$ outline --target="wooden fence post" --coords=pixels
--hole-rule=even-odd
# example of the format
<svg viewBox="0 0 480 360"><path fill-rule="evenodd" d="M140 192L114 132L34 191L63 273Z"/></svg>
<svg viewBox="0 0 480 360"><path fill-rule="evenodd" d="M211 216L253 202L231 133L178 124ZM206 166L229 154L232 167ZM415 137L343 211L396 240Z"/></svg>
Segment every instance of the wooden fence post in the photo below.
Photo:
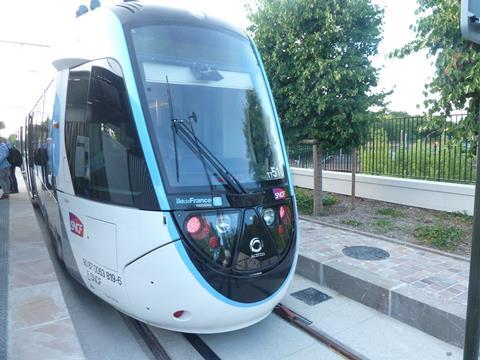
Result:
<svg viewBox="0 0 480 360"><path fill-rule="evenodd" d="M319 216L323 212L322 191L322 170L321 168L322 154L318 151L322 149L318 147L318 141L314 139L306 139L300 141L300 144L312 145L312 156L314 175L314 185L313 208L313 216Z"/></svg>
<svg viewBox="0 0 480 360"><path fill-rule="evenodd" d="M352 163L352 169L351 198L351 202L352 210L355 209L355 198L356 192L355 194L356 188L355 190L356 181L357 161L357 155L356 148L353 148L352 153L352 160L351 165Z"/></svg>

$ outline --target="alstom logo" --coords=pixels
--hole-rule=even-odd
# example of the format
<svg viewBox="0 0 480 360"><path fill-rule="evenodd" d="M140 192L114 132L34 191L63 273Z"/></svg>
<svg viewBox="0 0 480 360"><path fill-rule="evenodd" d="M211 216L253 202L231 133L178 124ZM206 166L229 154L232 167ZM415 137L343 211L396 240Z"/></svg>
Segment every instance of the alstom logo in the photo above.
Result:
<svg viewBox="0 0 480 360"><path fill-rule="evenodd" d="M84 231L84 226L80 219L75 215L71 213L69 213L70 226L71 232L81 237L83 237Z"/></svg>

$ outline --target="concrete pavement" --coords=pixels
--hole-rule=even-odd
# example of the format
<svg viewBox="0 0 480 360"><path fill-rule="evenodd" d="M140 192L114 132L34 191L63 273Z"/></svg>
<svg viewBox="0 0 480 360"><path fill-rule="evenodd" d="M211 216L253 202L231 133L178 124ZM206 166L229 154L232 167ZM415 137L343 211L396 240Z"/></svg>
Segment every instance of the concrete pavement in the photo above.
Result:
<svg viewBox="0 0 480 360"><path fill-rule="evenodd" d="M80 360L85 358L68 310L48 251L45 244L43 235L38 223L23 181L19 178L20 193L10 195L10 199L0 201L0 211L2 218L0 225L1 243L9 250L3 254L3 262L8 264L8 277L6 282L0 283L0 292L6 294L7 304L0 304L0 307L7 305L8 317L4 348L0 350L0 358L8 357L12 359L65 359Z"/></svg>

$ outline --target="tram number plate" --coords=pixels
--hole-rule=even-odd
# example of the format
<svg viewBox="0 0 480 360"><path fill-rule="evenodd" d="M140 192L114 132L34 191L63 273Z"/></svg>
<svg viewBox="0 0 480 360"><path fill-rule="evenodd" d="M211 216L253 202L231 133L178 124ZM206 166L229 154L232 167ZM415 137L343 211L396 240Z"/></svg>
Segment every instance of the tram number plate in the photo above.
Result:
<svg viewBox="0 0 480 360"><path fill-rule="evenodd" d="M123 284L122 279L120 276L103 268L103 267L99 266L92 262L83 258L83 264L86 270L87 278L88 281L93 282L98 285L102 284L102 280L105 280L117 285L121 286Z"/></svg>

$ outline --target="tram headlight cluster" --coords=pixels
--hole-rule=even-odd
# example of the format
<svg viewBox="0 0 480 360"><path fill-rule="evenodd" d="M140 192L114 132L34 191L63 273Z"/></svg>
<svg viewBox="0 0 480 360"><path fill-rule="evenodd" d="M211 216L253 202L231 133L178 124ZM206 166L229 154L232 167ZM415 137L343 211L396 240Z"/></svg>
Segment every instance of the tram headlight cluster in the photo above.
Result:
<svg viewBox="0 0 480 360"><path fill-rule="evenodd" d="M277 248L282 252L287 249L292 235L293 229L293 225L292 216L293 210L290 200L282 204L263 209L263 218L266 224L269 228L275 240Z"/></svg>
<svg viewBox="0 0 480 360"><path fill-rule="evenodd" d="M230 266L232 261L232 256L236 243L238 240L240 212L236 211L226 211L224 212L192 213L185 218L184 225L185 232L188 238L192 239L191 243L205 255L218 264L224 267Z"/></svg>
<svg viewBox="0 0 480 360"><path fill-rule="evenodd" d="M242 257L248 256L248 249L236 244L240 241L249 243L252 239L247 228L254 225L246 225L253 220L246 219L247 215L242 216L242 210L208 210L202 211L194 210L192 211L179 211L176 216L188 243L197 253L224 268L228 269L233 266L234 257L236 252L242 253ZM255 210L259 221L263 220L264 225L269 231L271 238L275 243L275 248L279 256L289 249L294 230L293 207L291 200L287 200L270 206L260 207ZM257 232L262 233L258 227Z"/></svg>

